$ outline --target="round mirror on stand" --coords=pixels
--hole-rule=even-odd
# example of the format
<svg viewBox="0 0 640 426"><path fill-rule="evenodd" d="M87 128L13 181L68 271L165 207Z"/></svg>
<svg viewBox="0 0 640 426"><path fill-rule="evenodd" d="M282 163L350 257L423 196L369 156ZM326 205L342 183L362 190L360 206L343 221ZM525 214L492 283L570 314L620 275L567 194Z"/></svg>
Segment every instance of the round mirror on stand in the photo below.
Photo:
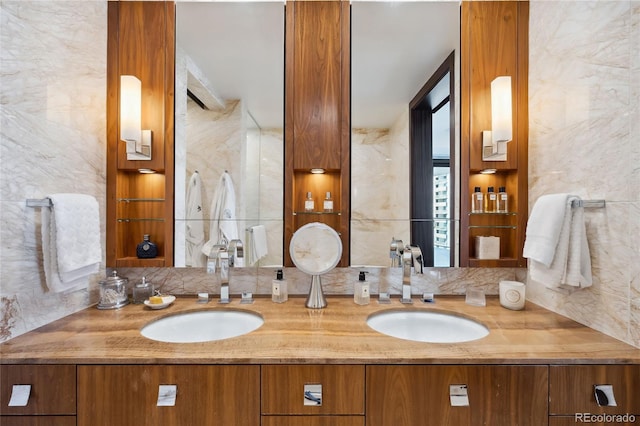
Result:
<svg viewBox="0 0 640 426"><path fill-rule="evenodd" d="M295 266L303 272L312 276L311 286L306 303L306 308L318 309L326 307L327 303L322 290L321 275L331 271L339 263L342 253L342 243L338 234L334 229L322 223L314 222L300 227L292 236L289 249L291 258Z"/></svg>

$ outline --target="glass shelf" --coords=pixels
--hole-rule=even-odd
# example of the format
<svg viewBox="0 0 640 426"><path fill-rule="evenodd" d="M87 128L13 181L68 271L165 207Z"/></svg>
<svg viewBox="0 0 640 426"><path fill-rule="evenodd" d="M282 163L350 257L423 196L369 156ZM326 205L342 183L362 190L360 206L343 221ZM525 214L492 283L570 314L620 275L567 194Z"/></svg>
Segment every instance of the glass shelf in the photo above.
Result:
<svg viewBox="0 0 640 426"><path fill-rule="evenodd" d="M163 202L166 200L162 198L120 198L116 200L119 202L128 202L126 203L133 202Z"/></svg>
<svg viewBox="0 0 640 426"><path fill-rule="evenodd" d="M293 214L294 215L341 215L341 212L330 212L314 211L310 212L308 211L294 211Z"/></svg>
<svg viewBox="0 0 640 426"><path fill-rule="evenodd" d="M119 223L140 222L149 221L161 222L164 222L164 218L118 218L117 221Z"/></svg>

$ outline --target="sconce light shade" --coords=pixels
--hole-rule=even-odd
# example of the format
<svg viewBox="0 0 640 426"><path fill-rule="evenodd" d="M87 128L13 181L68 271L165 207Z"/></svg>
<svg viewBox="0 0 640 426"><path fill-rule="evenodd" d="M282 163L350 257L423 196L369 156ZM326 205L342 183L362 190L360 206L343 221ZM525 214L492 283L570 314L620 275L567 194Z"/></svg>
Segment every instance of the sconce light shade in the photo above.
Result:
<svg viewBox="0 0 640 426"><path fill-rule="evenodd" d="M121 75L120 112L120 137L126 144L127 160L151 160L151 130L142 130L141 118L142 114L141 82L137 77L129 75Z"/></svg>
<svg viewBox="0 0 640 426"><path fill-rule="evenodd" d="M511 76L500 76L493 80L491 84L491 98L492 120L492 140L495 142L508 142L512 140L512 105Z"/></svg>
<svg viewBox="0 0 640 426"><path fill-rule="evenodd" d="M499 76L492 81L491 86L491 113L492 127L491 131L483 131L483 147L482 152L484 161L507 161L507 151L506 144L512 140L513 128L511 77L509 76Z"/></svg>

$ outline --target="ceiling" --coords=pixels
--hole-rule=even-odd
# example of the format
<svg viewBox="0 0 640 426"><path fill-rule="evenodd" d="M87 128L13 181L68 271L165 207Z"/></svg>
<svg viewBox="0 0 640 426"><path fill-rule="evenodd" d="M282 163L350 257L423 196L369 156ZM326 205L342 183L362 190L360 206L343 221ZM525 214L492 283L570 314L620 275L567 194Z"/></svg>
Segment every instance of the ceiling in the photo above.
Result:
<svg viewBox="0 0 640 426"><path fill-rule="evenodd" d="M459 47L459 1L410 1L406 2L352 1L352 126L357 127L385 128L392 124L431 75L453 50ZM177 46L185 51L209 81L215 92L224 99L242 99L251 114L262 128L281 128L283 120L284 65L284 2L193 2L177 0Z"/></svg>

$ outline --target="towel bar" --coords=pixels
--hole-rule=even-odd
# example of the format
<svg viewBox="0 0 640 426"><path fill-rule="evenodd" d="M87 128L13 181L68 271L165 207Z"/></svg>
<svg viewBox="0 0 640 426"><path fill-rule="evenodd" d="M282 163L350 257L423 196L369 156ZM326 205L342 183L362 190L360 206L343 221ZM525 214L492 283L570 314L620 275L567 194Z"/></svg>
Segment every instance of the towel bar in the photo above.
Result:
<svg viewBox="0 0 640 426"><path fill-rule="evenodd" d="M606 203L605 200L573 200L572 203L572 207L594 208L605 208Z"/></svg>
<svg viewBox="0 0 640 426"><path fill-rule="evenodd" d="M46 198L42 199L27 199L26 202L26 206L29 207L52 207L52 202L50 198Z"/></svg>

